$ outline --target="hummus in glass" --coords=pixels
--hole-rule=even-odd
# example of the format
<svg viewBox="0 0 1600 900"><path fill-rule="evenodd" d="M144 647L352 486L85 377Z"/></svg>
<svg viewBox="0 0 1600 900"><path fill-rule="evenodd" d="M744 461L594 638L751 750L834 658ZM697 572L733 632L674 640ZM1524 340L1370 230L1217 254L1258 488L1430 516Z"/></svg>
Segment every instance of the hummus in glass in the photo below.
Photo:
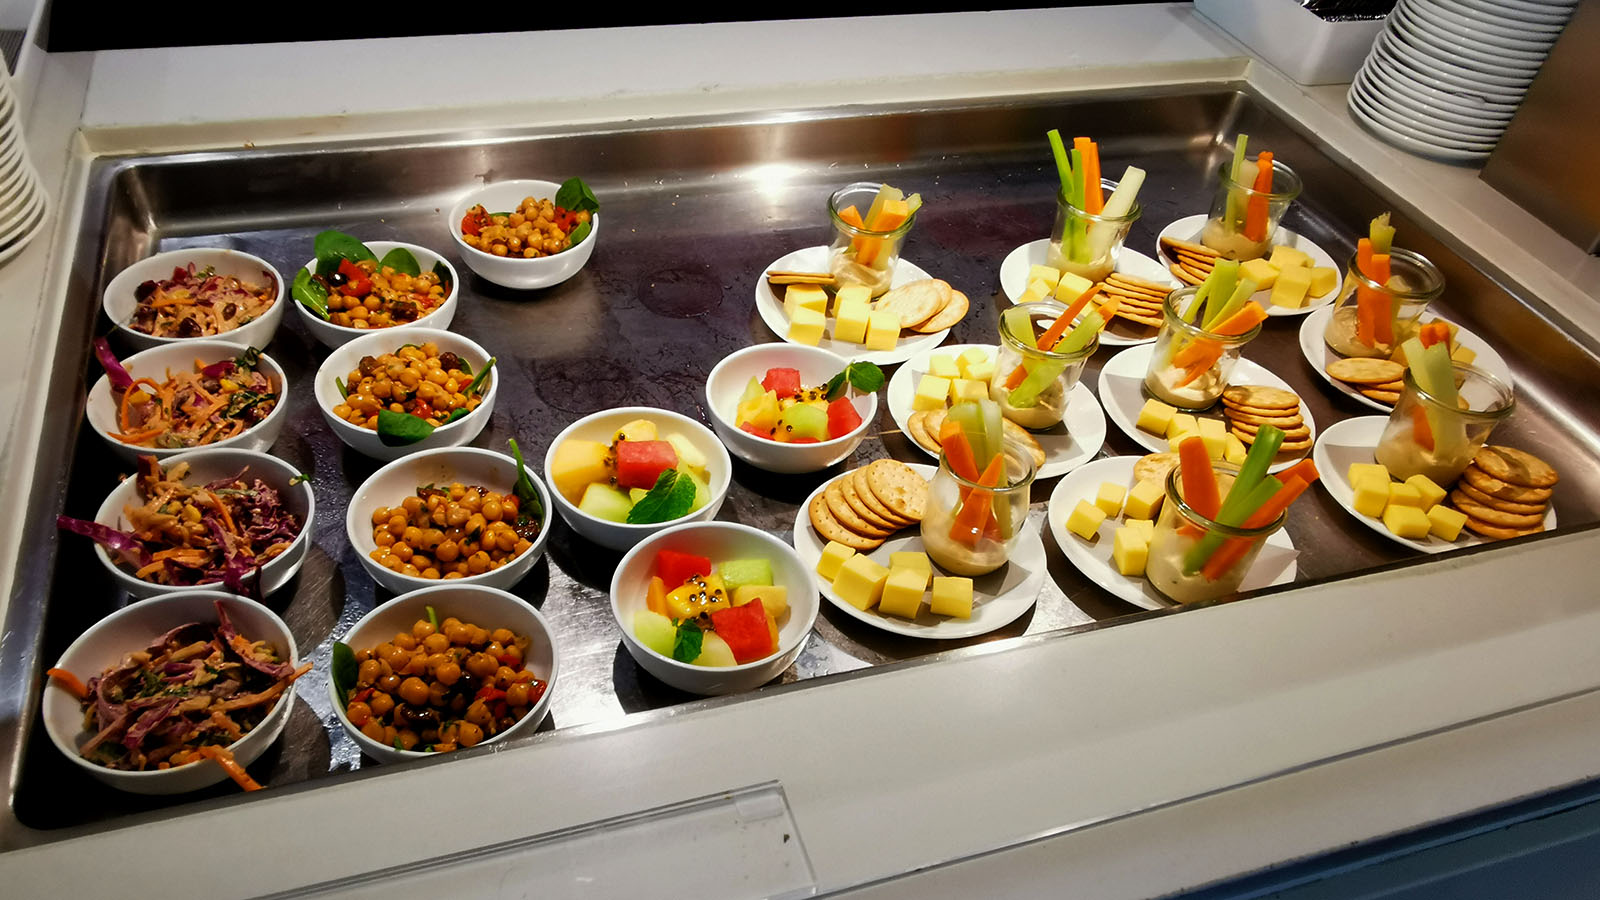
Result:
<svg viewBox="0 0 1600 900"><path fill-rule="evenodd" d="M990 397L1000 405L1003 417L1027 429L1040 430L1049 428L1062 421L1068 402L1068 390L1063 386L1064 376L1058 378L1040 394L1035 405L1028 407L1013 407L1008 401L1011 391L1004 386L1006 375L997 368L995 375L991 378Z"/></svg>
<svg viewBox="0 0 1600 900"><path fill-rule="evenodd" d="M1200 241L1203 245L1216 251L1227 259L1243 261L1264 257L1272 250L1271 240L1254 241L1246 237L1241 233L1225 226L1219 218L1212 218L1207 220L1201 234Z"/></svg>
<svg viewBox="0 0 1600 900"><path fill-rule="evenodd" d="M921 525L921 539L929 559L942 569L956 575L971 577L987 574L1005 565L1009 558L1009 543L980 538L974 547L968 547L950 537L955 511L944 503L930 503Z"/></svg>
<svg viewBox="0 0 1600 900"><path fill-rule="evenodd" d="M1057 269L1075 274L1094 282L1104 281L1115 270L1115 246L1109 248L1104 255L1087 263L1078 263L1070 261L1063 255L1060 240L1052 240L1049 246L1047 257L1047 265Z"/></svg>
<svg viewBox="0 0 1600 900"><path fill-rule="evenodd" d="M893 276L893 266L882 269L862 265L856 262L846 247L833 248L830 254L830 272L841 286L848 284L860 284L868 287L873 298L885 293L890 289Z"/></svg>
<svg viewBox="0 0 1600 900"><path fill-rule="evenodd" d="M1179 386L1178 382L1185 376L1184 370L1173 366L1162 366L1147 373L1144 384L1146 389L1159 400L1186 411L1196 411L1209 408L1220 398L1227 385L1220 362L1186 385Z"/></svg>
<svg viewBox="0 0 1600 900"><path fill-rule="evenodd" d="M1407 422L1398 422L1392 417L1374 452L1375 460L1388 469L1392 477L1403 481L1417 474L1424 474L1437 485L1448 486L1455 482L1477 454L1482 442L1467 441L1458 443L1452 453L1440 454L1440 448L1425 450L1415 440L1413 427Z"/></svg>

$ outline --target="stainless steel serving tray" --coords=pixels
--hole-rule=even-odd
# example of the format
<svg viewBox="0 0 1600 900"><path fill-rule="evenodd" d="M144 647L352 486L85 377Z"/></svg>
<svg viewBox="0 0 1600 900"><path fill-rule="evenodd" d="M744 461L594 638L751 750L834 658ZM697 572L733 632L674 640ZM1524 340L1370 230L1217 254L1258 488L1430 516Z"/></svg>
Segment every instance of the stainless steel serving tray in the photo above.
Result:
<svg viewBox="0 0 1600 900"><path fill-rule="evenodd" d="M703 378L720 357L750 343L775 340L752 308L753 285L766 264L794 248L827 241L825 198L838 183L872 177L921 192L926 201L904 255L968 293L975 304L951 342L993 342L1000 261L1012 248L1049 232L1055 177L1042 137L1047 128L1094 122L1108 173L1136 163L1150 172L1129 245L1148 253L1164 224L1207 207L1211 175L1238 130L1295 164L1307 188L1284 222L1343 259L1373 213L1392 208L1406 244L1438 262L1450 286L1438 310L1494 342L1516 372L1519 408L1496 439L1539 450L1566 475L1555 498L1564 531L1600 519L1596 394L1575 386L1600 382L1595 342L1572 336L1477 257L1341 161L1257 98L1229 84L918 107L860 108L602 127L99 159L93 164L51 386L56 409L43 436L40 467L0 661L0 757L11 762L11 791L0 846L7 849L172 814L186 805L249 802L228 786L178 798L139 798L103 788L64 762L37 725L41 672L87 625L125 603L81 539L57 540L52 521L59 511L88 518L125 469L81 426L84 391L97 375L88 341L110 328L99 312L99 291L119 269L152 252L188 246L231 246L263 256L289 276L311 255L311 235L332 226L366 239L404 239L437 249L467 277L454 327L499 355L500 403L477 445L499 449L514 435L535 461L558 430L577 416L617 405L656 404L704 419ZM300 576L270 600L319 669L298 684L299 702L280 745L252 768L279 793L366 766L327 708L324 670L331 641L387 595L366 577L345 538L343 521L349 494L377 465L342 446L314 408L308 382L325 353L289 312L269 351L289 371L291 418L273 451L312 475L319 503L312 550ZM605 203L606 228L589 266L567 284L539 293L509 292L467 275L440 215L457 193L481 180L583 174ZM693 701L641 672L624 650L606 604L606 587L619 556L584 542L557 521L547 557L515 591L542 609L559 631L565 658L547 729L626 726L628 717ZM924 642L877 632L825 606L809 646L780 682L796 682L925 657L948 658L993 640L1045 639L1146 615L1084 579L1047 537L1051 572L1033 612L980 640ZM1324 492L1315 491L1290 513L1302 583L1421 560L1357 525ZM788 536L798 503L830 473L781 477L738 464L722 517ZM1330 391L1299 354L1296 319L1273 319L1247 354L1294 384L1322 426L1369 411ZM922 461L884 409L850 466L883 455ZM1106 453L1143 452L1113 426ZM1035 487L1036 525L1054 478ZM1109 349L1092 360L1083 380L1092 387Z"/></svg>

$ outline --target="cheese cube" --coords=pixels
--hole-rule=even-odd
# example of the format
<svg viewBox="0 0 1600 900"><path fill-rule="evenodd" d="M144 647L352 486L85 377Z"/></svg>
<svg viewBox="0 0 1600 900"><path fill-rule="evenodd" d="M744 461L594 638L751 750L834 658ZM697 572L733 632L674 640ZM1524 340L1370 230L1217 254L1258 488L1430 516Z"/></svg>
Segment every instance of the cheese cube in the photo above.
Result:
<svg viewBox="0 0 1600 900"><path fill-rule="evenodd" d="M1052 286L1040 279L1034 279L1028 285L1024 291L1017 299L1017 304L1036 302L1041 301L1051 296Z"/></svg>
<svg viewBox="0 0 1600 900"><path fill-rule="evenodd" d="M871 311L870 303L863 300L851 299L839 305L836 316L833 334L834 339L858 344L864 343Z"/></svg>
<svg viewBox="0 0 1600 900"><path fill-rule="evenodd" d="M856 555L856 550L838 542L830 540L824 549L815 569L820 576L831 583L837 575L844 562Z"/></svg>
<svg viewBox="0 0 1600 900"><path fill-rule="evenodd" d="M1165 433L1166 437L1188 433L1198 433L1199 428L1196 416L1188 413L1175 412Z"/></svg>
<svg viewBox="0 0 1600 900"><path fill-rule="evenodd" d="M1357 512L1374 518L1382 516L1389 505L1392 483L1386 478L1381 479L1368 475L1353 484L1353 495L1352 506Z"/></svg>
<svg viewBox="0 0 1600 900"><path fill-rule="evenodd" d="M1188 439L1192 437L1196 438L1200 437L1197 430L1174 435L1169 438L1169 451L1175 453L1180 452L1181 445Z"/></svg>
<svg viewBox="0 0 1600 900"><path fill-rule="evenodd" d="M1061 278L1062 272L1054 267L1043 265L1032 265L1026 278L1029 284L1037 280L1046 282L1049 286L1053 290Z"/></svg>
<svg viewBox="0 0 1600 900"><path fill-rule="evenodd" d="M1130 519L1154 519L1164 497L1165 486L1155 479L1146 479L1136 484L1128 494L1124 506L1124 513Z"/></svg>
<svg viewBox="0 0 1600 900"><path fill-rule="evenodd" d="M1269 299L1273 305L1290 308L1299 308L1305 305L1309 294L1311 279L1311 269L1300 267L1291 267L1281 270Z"/></svg>
<svg viewBox="0 0 1600 900"><path fill-rule="evenodd" d="M960 377L961 373L955 358L947 354L931 354L928 360L928 373L950 379Z"/></svg>
<svg viewBox="0 0 1600 900"><path fill-rule="evenodd" d="M1476 360L1477 356L1476 352L1464 346L1456 345L1450 355L1453 360L1458 363L1470 365Z"/></svg>
<svg viewBox="0 0 1600 900"><path fill-rule="evenodd" d="M920 380L913 398L913 410L935 410L944 408L946 398L951 392L951 379L932 374L924 374Z"/></svg>
<svg viewBox="0 0 1600 900"><path fill-rule="evenodd" d="M1276 245L1269 258L1270 263L1279 269L1281 279L1283 270L1294 267L1303 267L1309 269L1312 265L1312 259L1308 254L1285 245Z"/></svg>
<svg viewBox="0 0 1600 900"><path fill-rule="evenodd" d="M1238 274L1241 279L1250 279L1256 281L1258 290L1271 290L1279 275L1279 269L1268 260L1259 258L1250 260L1240 264Z"/></svg>
<svg viewBox="0 0 1600 900"><path fill-rule="evenodd" d="M1444 499L1447 492L1424 474L1418 473L1407 479L1405 483L1416 490L1420 496L1420 508L1426 512L1430 510Z"/></svg>
<svg viewBox="0 0 1600 900"><path fill-rule="evenodd" d="M932 598L929 610L935 614L959 618L970 618L973 605L973 583L972 578L937 576L932 580Z"/></svg>
<svg viewBox="0 0 1600 900"><path fill-rule="evenodd" d="M1433 524L1426 514L1417 507L1391 504L1383 513L1383 521L1386 528L1399 537L1415 540L1420 540L1428 535Z"/></svg>
<svg viewBox="0 0 1600 900"><path fill-rule="evenodd" d="M1121 512L1126 491L1123 485L1112 482L1103 482L1099 488L1094 502L1097 507L1106 513L1107 517L1116 518Z"/></svg>
<svg viewBox="0 0 1600 900"><path fill-rule="evenodd" d="M1247 457L1247 449L1239 438L1230 433L1225 438L1225 449L1223 458L1226 462L1237 465L1242 465Z"/></svg>
<svg viewBox="0 0 1600 900"><path fill-rule="evenodd" d="M927 580L921 570L907 568L897 570L891 569L884 586L878 608L880 613L914 619L920 612Z"/></svg>
<svg viewBox="0 0 1600 900"><path fill-rule="evenodd" d="M957 378L951 382L950 391L952 402L959 402L965 400L980 400L989 397L988 382L965 378Z"/></svg>
<svg viewBox="0 0 1600 900"><path fill-rule="evenodd" d="M914 551L900 551L891 553L890 569L892 574L896 571L903 569L916 569L925 573L924 588L927 578L931 578L932 570L931 563L926 553Z"/></svg>
<svg viewBox="0 0 1600 900"><path fill-rule="evenodd" d="M1223 459L1226 451L1226 438L1230 436L1225 425L1220 419L1206 418L1197 419L1198 432L1205 444L1209 456L1214 459Z"/></svg>
<svg viewBox="0 0 1600 900"><path fill-rule="evenodd" d="M871 301L871 290L868 286L859 284L850 284L839 288L835 295L832 310L833 315L837 316L839 312L846 304L857 302L870 305Z"/></svg>
<svg viewBox="0 0 1600 900"><path fill-rule="evenodd" d="M1106 512L1098 506L1086 500L1080 500L1068 518L1066 525L1067 529L1085 540L1094 540L1100 526L1107 517Z"/></svg>
<svg viewBox="0 0 1600 900"><path fill-rule="evenodd" d="M1351 463L1347 471L1347 480L1352 486L1368 475L1375 476L1386 482L1392 480L1385 465L1374 463Z"/></svg>
<svg viewBox="0 0 1600 900"><path fill-rule="evenodd" d="M996 365L995 361L986 359L980 362L975 362L969 365L967 371L967 376L971 379L986 383L992 380L995 373Z"/></svg>
<svg viewBox="0 0 1600 900"><path fill-rule="evenodd" d="M1309 293L1312 298L1321 298L1331 292L1338 284L1338 272L1332 267L1313 267L1311 274Z"/></svg>
<svg viewBox="0 0 1600 900"><path fill-rule="evenodd" d="M890 571L864 554L857 554L844 561L833 581L833 591L841 600L865 612L880 601Z"/></svg>
<svg viewBox="0 0 1600 900"><path fill-rule="evenodd" d="M1465 514L1455 509L1442 505L1436 505L1426 512L1430 523L1430 534L1448 542L1453 542L1458 538L1467 518Z"/></svg>
<svg viewBox="0 0 1600 900"><path fill-rule="evenodd" d="M1054 295L1056 299L1071 303L1094 286L1094 282L1074 273L1063 272L1060 279L1055 288Z"/></svg>
<svg viewBox="0 0 1600 900"><path fill-rule="evenodd" d="M1120 574L1131 577L1140 577L1144 575L1148 554L1148 541L1139 529L1125 526L1115 532L1113 543L1113 561Z"/></svg>
<svg viewBox="0 0 1600 900"><path fill-rule="evenodd" d="M784 296L783 303L786 315L792 320L799 309L813 310L826 315L828 304L828 297L824 289L817 285L797 285L787 285Z"/></svg>
<svg viewBox="0 0 1600 900"><path fill-rule="evenodd" d="M1422 495L1418 488L1408 482L1406 483L1393 483L1390 487L1389 506L1409 506L1425 512Z"/></svg>
<svg viewBox="0 0 1600 900"><path fill-rule="evenodd" d="M881 310L875 310L870 313L865 345L870 350L893 350L899 338L901 327L900 319L897 313Z"/></svg>
<svg viewBox="0 0 1600 900"><path fill-rule="evenodd" d="M826 326L826 318L820 310L808 308L798 308L791 317L787 336L791 341L815 346L819 344Z"/></svg>
<svg viewBox="0 0 1600 900"><path fill-rule="evenodd" d="M974 366L985 363L992 363L991 355L986 350L979 348L969 348L958 356L956 362L962 377L973 378L974 376L970 374Z"/></svg>
<svg viewBox="0 0 1600 900"><path fill-rule="evenodd" d="M1153 398L1146 400L1140 411L1136 424L1138 429L1165 437L1171 425L1172 418L1177 413L1176 408Z"/></svg>
<svg viewBox="0 0 1600 900"><path fill-rule="evenodd" d="M1124 528L1131 528L1139 532L1144 540L1148 543L1153 539L1155 526L1155 522L1151 519L1138 519L1130 518L1124 520Z"/></svg>

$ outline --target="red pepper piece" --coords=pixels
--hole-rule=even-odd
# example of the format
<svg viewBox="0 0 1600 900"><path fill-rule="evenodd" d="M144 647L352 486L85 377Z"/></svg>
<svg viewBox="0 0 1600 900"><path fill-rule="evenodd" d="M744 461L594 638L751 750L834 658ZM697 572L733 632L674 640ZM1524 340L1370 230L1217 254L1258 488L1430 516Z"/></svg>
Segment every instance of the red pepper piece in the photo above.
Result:
<svg viewBox="0 0 1600 900"><path fill-rule="evenodd" d="M355 264L346 259L341 259L337 270L346 277L348 283L340 290L348 296L364 297L372 291L372 280L365 271Z"/></svg>

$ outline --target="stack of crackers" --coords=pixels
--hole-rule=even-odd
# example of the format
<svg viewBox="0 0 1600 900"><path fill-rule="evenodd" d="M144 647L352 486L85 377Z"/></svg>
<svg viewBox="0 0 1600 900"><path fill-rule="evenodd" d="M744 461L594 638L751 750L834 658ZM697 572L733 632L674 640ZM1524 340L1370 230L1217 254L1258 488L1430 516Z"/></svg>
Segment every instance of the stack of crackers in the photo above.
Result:
<svg viewBox="0 0 1600 900"><path fill-rule="evenodd" d="M898 316L903 330L927 334L949 329L962 320L970 309L969 298L943 280L930 278L913 281L890 290L877 300L873 310L891 312Z"/></svg>
<svg viewBox="0 0 1600 900"><path fill-rule="evenodd" d="M1310 429L1300 412L1300 398L1293 392L1269 386L1249 385L1235 385L1227 388L1222 395L1223 411L1231 433L1246 445L1252 444L1260 428L1267 425L1275 426L1284 431L1285 437L1279 452L1300 452L1310 449L1313 443Z"/></svg>
<svg viewBox="0 0 1600 900"><path fill-rule="evenodd" d="M1353 357L1339 359L1327 365L1325 370L1331 378L1350 385L1362 395L1379 402L1392 405L1398 401L1404 384L1403 378L1406 368L1402 363L1389 359Z"/></svg>
<svg viewBox="0 0 1600 900"><path fill-rule="evenodd" d="M1194 286L1200 285L1211 274L1220 255L1218 252L1201 244L1164 237L1159 240L1161 248L1174 262L1169 264L1169 270L1176 277L1185 283Z"/></svg>
<svg viewBox="0 0 1600 900"><path fill-rule="evenodd" d="M1543 531L1553 486L1560 480L1557 471L1547 463L1527 452L1504 446L1486 445L1480 449L1449 495L1450 504L1467 516L1465 527L1482 536L1493 539L1506 539Z"/></svg>
<svg viewBox="0 0 1600 900"><path fill-rule="evenodd" d="M894 460L880 459L837 477L812 499L808 509L811 524L823 538L863 552L877 548L897 531L919 523L924 515L928 494L928 483L910 467Z"/></svg>
<svg viewBox="0 0 1600 900"><path fill-rule="evenodd" d="M1120 301L1113 317L1125 319L1138 325L1158 328L1163 322L1163 304L1173 289L1168 285L1147 281L1119 273L1114 272L1098 285L1101 292Z"/></svg>
<svg viewBox="0 0 1600 900"><path fill-rule="evenodd" d="M941 452L942 445L939 434L948 412L948 408L913 412L907 420L907 430L914 441L935 455ZM1035 467L1043 466L1047 457L1043 448L1031 432L1009 419L1002 419L1005 442L1016 444L1024 449L1033 460Z"/></svg>

